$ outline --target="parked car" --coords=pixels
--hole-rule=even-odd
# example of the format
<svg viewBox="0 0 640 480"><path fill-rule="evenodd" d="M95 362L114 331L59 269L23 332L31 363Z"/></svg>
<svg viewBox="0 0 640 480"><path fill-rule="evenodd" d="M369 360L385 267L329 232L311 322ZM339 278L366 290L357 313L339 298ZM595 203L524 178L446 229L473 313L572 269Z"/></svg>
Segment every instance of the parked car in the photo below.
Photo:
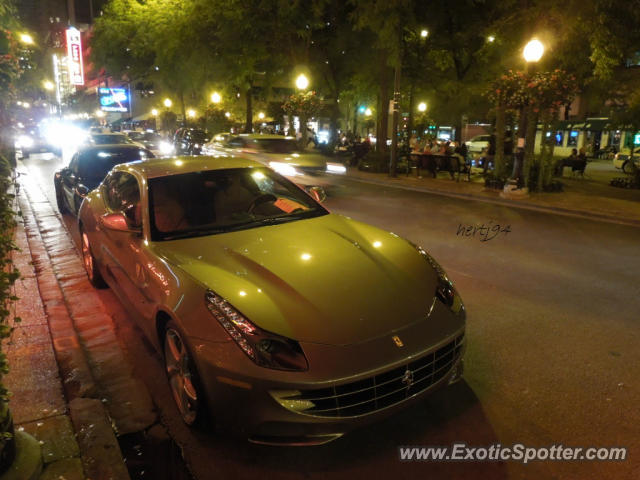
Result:
<svg viewBox="0 0 640 480"><path fill-rule="evenodd" d="M491 138L491 135L479 135L475 136L465 143L467 147L468 153L480 153L485 149L489 147L490 142Z"/></svg>
<svg viewBox="0 0 640 480"><path fill-rule="evenodd" d="M126 135L122 133L100 133L90 132L86 139L86 143L90 145L106 145L129 144L137 144L132 140Z"/></svg>
<svg viewBox="0 0 640 480"><path fill-rule="evenodd" d="M206 143L204 145L201 153L204 155L212 155L220 151L234 134L226 132L213 135L211 139Z"/></svg>
<svg viewBox="0 0 640 480"><path fill-rule="evenodd" d="M73 155L68 166L56 171L54 175L54 183L58 210L62 213L69 212L76 216L83 200L89 191L97 187L114 165L154 157L152 152L136 145L123 145L86 146L82 148Z"/></svg>
<svg viewBox="0 0 640 480"><path fill-rule="evenodd" d="M200 155L203 147L209 140L208 135L204 130L193 128L179 128L174 137L173 143L175 154L180 155Z"/></svg>
<svg viewBox="0 0 640 480"><path fill-rule="evenodd" d="M34 126L33 128L29 129L20 130L16 133L15 142L16 151L20 154L21 158L28 158L31 154L52 153L56 155L60 155L61 151L59 147L54 145L41 133L39 128Z"/></svg>
<svg viewBox="0 0 640 480"><path fill-rule="evenodd" d="M161 135L155 132L143 131L131 131L126 134L132 141L143 146L147 149L153 152L154 156L166 156L171 155L175 152L173 145L165 138Z"/></svg>
<svg viewBox="0 0 640 480"><path fill-rule="evenodd" d="M461 298L441 266L421 248L396 235L328 211L284 177L261 164L242 158L204 156L160 159L116 166L81 205L78 221L85 269L94 286L110 285L163 356L171 392L185 424L201 423L208 412L215 425L262 444L323 444L358 426L387 416L461 378L466 313Z"/></svg>
<svg viewBox="0 0 640 480"><path fill-rule="evenodd" d="M327 172L336 173L345 173L347 169L341 164L327 162L327 157L322 154L301 149L295 138L276 135L248 134L242 134L231 137L225 145L224 151L234 155L240 155L268 166L307 190L317 187L324 188L330 186L326 176Z"/></svg>
<svg viewBox="0 0 640 480"><path fill-rule="evenodd" d="M634 169L634 164L636 169L640 167L640 147L635 147L634 153L633 162L631 161L630 156L630 149L625 149L618 153L616 153L613 159L613 164L615 168L622 169L623 172L628 174L633 173Z"/></svg>

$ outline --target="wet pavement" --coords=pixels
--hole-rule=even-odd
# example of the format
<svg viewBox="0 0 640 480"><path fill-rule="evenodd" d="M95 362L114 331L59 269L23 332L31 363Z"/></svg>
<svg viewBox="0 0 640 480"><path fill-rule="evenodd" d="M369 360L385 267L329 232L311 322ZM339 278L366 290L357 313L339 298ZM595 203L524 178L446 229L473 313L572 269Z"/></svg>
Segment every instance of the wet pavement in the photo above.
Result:
<svg viewBox="0 0 640 480"><path fill-rule="evenodd" d="M16 284L16 295L21 299L16 304L16 315L23 320L16 325L8 349L11 373L4 378L12 394L10 404L17 430L28 432L40 441L45 468L41 478L56 478L129 479L126 458L138 456L124 439L126 435L140 435L143 440L148 430L160 428L154 405L144 384L132 374L130 365L116 336L112 320L87 278L71 237L37 183L22 174L19 201L22 220L17 229L16 241L21 251L15 254L15 262L22 275ZM163 462L154 457L159 474L154 477L144 477L144 469L132 469L132 478L171 478L172 472L187 472L176 448L170 449L171 443L165 433L164 443L156 440L155 445L164 445L167 452ZM176 464L177 468L165 469L169 462ZM125 449L121 451L119 443L121 435ZM148 446L143 442L139 442L138 449Z"/></svg>

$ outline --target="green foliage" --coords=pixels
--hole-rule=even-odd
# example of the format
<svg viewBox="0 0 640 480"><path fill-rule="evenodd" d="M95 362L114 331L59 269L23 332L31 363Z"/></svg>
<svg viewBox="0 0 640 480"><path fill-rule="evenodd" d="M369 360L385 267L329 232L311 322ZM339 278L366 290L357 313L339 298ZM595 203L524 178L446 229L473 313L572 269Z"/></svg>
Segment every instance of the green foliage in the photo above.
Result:
<svg viewBox="0 0 640 480"><path fill-rule="evenodd" d="M296 115L302 118L309 118L316 114L320 109L322 104L315 91L308 91L306 92L301 92L291 95L282 106L282 109L289 115Z"/></svg>
<svg viewBox="0 0 640 480"><path fill-rule="evenodd" d="M18 249L13 240L14 230L16 226L15 214L13 210L14 196L10 191L12 170L10 164L4 156L0 156L0 343L11 335L12 329L9 323L12 317L11 306L18 299L12 292L12 288L15 282L19 277L19 273L13 264L12 257L12 252ZM8 373L9 367L6 355L2 348L2 342L0 344L0 400L4 402L8 401L8 393L1 381L2 375Z"/></svg>
<svg viewBox="0 0 640 480"><path fill-rule="evenodd" d="M230 130L232 123L229 118L226 117L224 110L214 105L209 105L206 109L203 118L204 128L208 131L214 133L226 132Z"/></svg>
<svg viewBox="0 0 640 480"><path fill-rule="evenodd" d="M177 124L177 115L173 112L169 110L163 110L159 116L161 124L161 129L166 132L172 133L176 130Z"/></svg>

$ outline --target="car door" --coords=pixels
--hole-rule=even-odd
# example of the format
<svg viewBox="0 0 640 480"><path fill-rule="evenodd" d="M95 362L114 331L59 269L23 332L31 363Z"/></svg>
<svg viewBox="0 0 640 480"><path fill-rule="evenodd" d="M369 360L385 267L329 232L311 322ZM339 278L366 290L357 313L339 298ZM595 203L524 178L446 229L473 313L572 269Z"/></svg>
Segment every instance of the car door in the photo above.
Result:
<svg viewBox="0 0 640 480"><path fill-rule="evenodd" d="M61 185L63 196L69 208L74 212L76 212L75 203L75 190L78 184L79 168L79 158L80 154L76 152L73 156L67 168L62 171L61 178Z"/></svg>
<svg viewBox="0 0 640 480"><path fill-rule="evenodd" d="M140 188L136 177L126 172L117 171L109 174L105 180L104 185L105 204L109 213L123 213L127 219L128 224L133 231L120 231L104 228L102 237L103 261L107 274L111 277L120 297L124 299L141 315L148 316L153 303L146 292L149 279L147 268L143 266L147 263L142 233L142 208L140 196Z"/></svg>

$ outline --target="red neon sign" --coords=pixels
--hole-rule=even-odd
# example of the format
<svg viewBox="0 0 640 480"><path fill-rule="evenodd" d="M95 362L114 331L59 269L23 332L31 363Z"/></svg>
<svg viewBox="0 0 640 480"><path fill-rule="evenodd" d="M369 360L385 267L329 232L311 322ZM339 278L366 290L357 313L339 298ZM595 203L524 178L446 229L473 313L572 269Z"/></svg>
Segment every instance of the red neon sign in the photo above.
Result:
<svg viewBox="0 0 640 480"><path fill-rule="evenodd" d="M80 31L73 27L66 30L69 77L71 85L84 85L84 78L82 53L81 36Z"/></svg>

